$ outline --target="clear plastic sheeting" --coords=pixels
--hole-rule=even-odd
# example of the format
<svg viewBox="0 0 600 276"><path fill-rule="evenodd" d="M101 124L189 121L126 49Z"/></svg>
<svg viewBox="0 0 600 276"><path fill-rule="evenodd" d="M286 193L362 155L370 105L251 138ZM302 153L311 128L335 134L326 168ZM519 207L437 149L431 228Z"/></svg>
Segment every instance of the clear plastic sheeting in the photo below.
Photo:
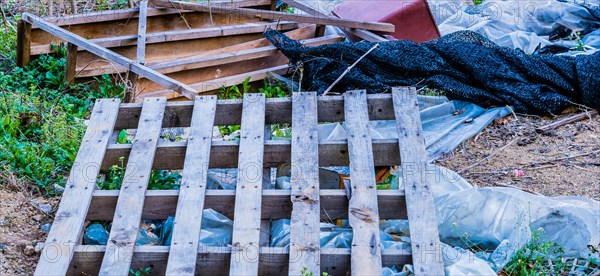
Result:
<svg viewBox="0 0 600 276"><path fill-rule="evenodd" d="M432 161L437 159L445 153L451 152L461 143L478 133L490 124L493 120L509 115L511 110L507 107L502 107L486 109L470 103L459 101L448 101L443 97L420 96L419 99L421 111L421 119L428 152L428 161ZM398 139L397 130L395 121L370 121L369 128L372 139ZM333 123L318 125L319 141L334 141L347 139L347 133L342 123Z"/></svg>
<svg viewBox="0 0 600 276"><path fill-rule="evenodd" d="M468 1L453 0L447 1L429 0L429 5L442 35L464 30L470 30L478 33L500 45L516 49L520 49L527 53L533 53L538 46L556 45L570 48L577 47L579 42L575 36L551 41L551 35L558 35L562 29L585 34L581 40L589 52L593 52L600 47L600 35L597 31L587 34L586 32L600 27L600 19L591 12L594 8L598 11L599 1L577 1L569 0L565 1L549 0L514 1L485 0L481 5L474 5Z"/></svg>

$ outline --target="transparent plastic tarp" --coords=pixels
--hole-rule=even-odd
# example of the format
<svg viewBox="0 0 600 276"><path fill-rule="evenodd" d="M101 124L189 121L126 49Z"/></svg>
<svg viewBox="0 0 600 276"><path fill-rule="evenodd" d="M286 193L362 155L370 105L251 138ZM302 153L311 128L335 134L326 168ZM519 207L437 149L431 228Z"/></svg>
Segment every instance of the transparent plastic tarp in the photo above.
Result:
<svg viewBox="0 0 600 276"><path fill-rule="evenodd" d="M578 46L579 42L576 37L550 41L550 36L553 32L562 28L582 33L582 42L591 53L600 47L600 33L596 31L586 34L586 30L597 29L600 24L600 20L597 16L600 12L598 12L599 1L580 1L568 0L564 1L550 0L510 1L486 0L481 4L474 5L468 1L453 0L447 1L429 0L428 2L442 35L462 30L470 30L480 34L502 46L521 49L527 53L533 53L538 46L558 45L570 48ZM590 11L596 8L596 16Z"/></svg>
<svg viewBox="0 0 600 276"><path fill-rule="evenodd" d="M461 101L447 101L446 97L420 96L418 98L420 104L422 124L428 152L428 161L432 161L437 159L445 153L451 152L461 143L478 133L496 119L506 116L512 111L507 107L502 107L487 109L482 108L474 104ZM370 121L369 128L372 139L397 139L397 129L395 121ZM347 133L342 123L333 123L318 125L319 141L326 141L347 140Z"/></svg>

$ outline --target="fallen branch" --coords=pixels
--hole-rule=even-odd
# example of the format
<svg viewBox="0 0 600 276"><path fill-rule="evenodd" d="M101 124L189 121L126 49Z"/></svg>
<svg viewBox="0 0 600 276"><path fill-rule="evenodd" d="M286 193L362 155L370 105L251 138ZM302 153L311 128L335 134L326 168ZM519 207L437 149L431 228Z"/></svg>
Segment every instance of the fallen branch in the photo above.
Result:
<svg viewBox="0 0 600 276"><path fill-rule="evenodd" d="M348 73L363 59L380 45L377 43L368 51L362 56L354 63L345 70L338 78L324 91L323 95L327 95L334 86Z"/></svg>
<svg viewBox="0 0 600 276"><path fill-rule="evenodd" d="M486 161L490 159L517 141L516 137L515 139L514 139L504 146L498 149L491 154L484 158L469 166L458 171L459 174L464 172L477 166Z"/></svg>
<svg viewBox="0 0 600 276"><path fill-rule="evenodd" d="M583 120L584 119L589 118L594 115L598 114L598 110L592 110L592 111L580 113L572 116L567 117L557 121L551 123L540 127L536 129L539 132L543 132L554 129L558 127L579 121Z"/></svg>

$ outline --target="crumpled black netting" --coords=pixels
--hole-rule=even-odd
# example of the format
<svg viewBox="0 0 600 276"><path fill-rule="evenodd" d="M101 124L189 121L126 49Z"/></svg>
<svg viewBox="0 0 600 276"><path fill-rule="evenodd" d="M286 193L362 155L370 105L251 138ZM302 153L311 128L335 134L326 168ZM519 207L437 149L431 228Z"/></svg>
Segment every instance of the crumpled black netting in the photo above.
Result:
<svg viewBox="0 0 600 276"><path fill-rule="evenodd" d="M593 108L600 108L600 52L590 55L580 55L575 57L548 55L528 55L520 51L499 46L478 34L470 31L461 31L424 43L417 43L409 41L396 41L384 42L362 60L336 85L332 91L345 91L359 89L367 89L368 93L381 93L390 92L392 86L412 86L433 88L445 91L448 98L469 101L485 107L511 105L519 112L532 113L557 113L574 103L583 104ZM312 47L305 46L275 30L270 29L265 32L265 36L290 59L292 67L303 67L302 86L304 90L323 92L352 64L374 46L373 42L348 43L344 42Z"/></svg>

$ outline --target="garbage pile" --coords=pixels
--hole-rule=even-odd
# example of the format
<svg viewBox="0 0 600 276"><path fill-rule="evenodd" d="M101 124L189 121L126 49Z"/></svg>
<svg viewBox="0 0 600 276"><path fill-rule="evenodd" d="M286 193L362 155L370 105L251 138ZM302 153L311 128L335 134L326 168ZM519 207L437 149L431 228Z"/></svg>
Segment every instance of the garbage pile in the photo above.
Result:
<svg viewBox="0 0 600 276"><path fill-rule="evenodd" d="M475 32L467 31L459 31L425 43L415 43L410 41L370 42L351 43L347 42L311 47L305 46L275 30L269 29L263 35L286 55L295 69L302 72L302 86L304 90L322 93L341 76L351 65L360 60L334 87L332 91L346 91L365 88L370 93L381 93L390 92L393 86L409 86L426 87L445 91L448 99L468 101L486 107L511 105L517 111L527 113L557 113L574 104L582 104L594 108L600 108L600 53L579 56L527 55L521 51L499 46ZM369 50L373 52L365 55Z"/></svg>

